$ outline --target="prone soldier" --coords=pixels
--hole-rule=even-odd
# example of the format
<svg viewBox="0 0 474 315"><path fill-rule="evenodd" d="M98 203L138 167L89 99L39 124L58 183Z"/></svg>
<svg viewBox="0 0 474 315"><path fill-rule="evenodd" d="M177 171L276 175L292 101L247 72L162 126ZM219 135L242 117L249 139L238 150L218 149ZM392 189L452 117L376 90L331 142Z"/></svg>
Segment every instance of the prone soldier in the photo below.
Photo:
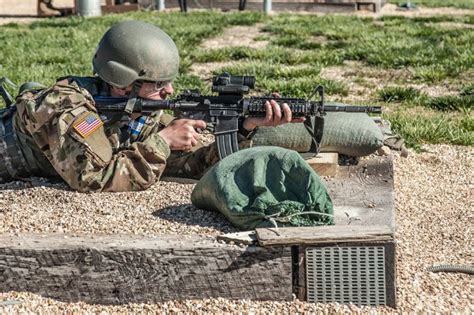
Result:
<svg viewBox="0 0 474 315"><path fill-rule="evenodd" d="M200 134L195 130L207 128L203 120L178 119L159 111L150 116L131 117L125 114L106 116L100 115L94 105L93 96L128 96L128 106L132 107L137 97L153 100L165 99L174 92L172 82L178 74L179 56L176 45L168 35L156 26L138 21L125 21L112 26L103 36L93 58L94 77L64 77L51 87L43 89L23 89L16 100L15 109L4 114L2 128L4 136L0 150L4 159L3 167L0 167L0 176L3 181L10 179L32 176L51 177L61 177L71 188L82 192L101 191L130 191L147 189L163 175L196 178L200 178L208 168L219 160L215 144L204 146L199 142ZM290 122L302 122L304 118L293 118L288 104L279 105L272 99L265 104L267 116L242 119L239 123L239 139L241 147L249 146L253 130L259 126L275 126Z"/></svg>

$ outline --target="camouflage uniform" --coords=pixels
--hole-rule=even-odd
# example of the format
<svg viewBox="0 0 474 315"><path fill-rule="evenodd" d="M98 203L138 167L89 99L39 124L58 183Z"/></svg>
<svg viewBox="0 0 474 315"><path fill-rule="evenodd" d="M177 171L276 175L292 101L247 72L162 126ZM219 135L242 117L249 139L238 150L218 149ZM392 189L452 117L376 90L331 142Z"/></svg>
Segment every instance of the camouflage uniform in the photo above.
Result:
<svg viewBox="0 0 474 315"><path fill-rule="evenodd" d="M14 117L14 126L17 133L31 140L21 144L29 147L22 150L38 150L43 153L35 154L36 164L41 165L42 173L36 175L50 177L57 174L73 189L83 192L96 191L129 191L146 189L163 175L196 178L200 178L208 168L218 161L217 149L215 144L207 146L199 145L191 153L171 152L166 142L158 135L159 131L175 118L160 111L147 118L143 130L136 139L131 139L128 129L128 121L115 117L100 117L94 106L92 95L105 93L93 85L82 87L76 81L82 80L70 80L69 84L59 83L50 88L38 92L26 91L17 98L17 111ZM81 128L81 123L89 128ZM243 146L249 145L244 142Z"/></svg>

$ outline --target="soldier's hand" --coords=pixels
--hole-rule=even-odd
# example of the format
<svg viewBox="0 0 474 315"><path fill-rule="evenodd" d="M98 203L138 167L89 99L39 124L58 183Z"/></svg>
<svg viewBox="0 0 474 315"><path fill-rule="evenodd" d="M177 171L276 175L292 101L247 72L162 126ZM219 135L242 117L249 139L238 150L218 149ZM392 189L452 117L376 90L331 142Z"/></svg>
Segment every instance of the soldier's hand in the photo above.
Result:
<svg viewBox="0 0 474 315"><path fill-rule="evenodd" d="M206 123L201 120L182 119L178 119L173 121L165 128L158 133L167 143L171 150L176 150L187 151L197 144L200 136L196 129L206 129Z"/></svg>
<svg viewBox="0 0 474 315"><path fill-rule="evenodd" d="M243 127L248 130L252 130L259 126L276 126L287 123L291 122L292 123L302 122L306 119L304 117L294 118L292 117L292 113L290 108L285 102L281 106L274 100L265 102L266 117L250 117L246 119L243 123Z"/></svg>

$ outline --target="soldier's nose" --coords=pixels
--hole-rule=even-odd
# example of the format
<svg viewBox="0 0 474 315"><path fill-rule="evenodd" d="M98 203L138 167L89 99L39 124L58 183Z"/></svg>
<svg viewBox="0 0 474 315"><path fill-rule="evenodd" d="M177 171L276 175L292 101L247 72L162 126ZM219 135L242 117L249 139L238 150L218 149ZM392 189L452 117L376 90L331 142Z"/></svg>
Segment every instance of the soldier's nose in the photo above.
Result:
<svg viewBox="0 0 474 315"><path fill-rule="evenodd" d="M164 88L164 91L165 89L166 93L171 94L173 94L174 90L173 85L172 87L172 83L168 83Z"/></svg>

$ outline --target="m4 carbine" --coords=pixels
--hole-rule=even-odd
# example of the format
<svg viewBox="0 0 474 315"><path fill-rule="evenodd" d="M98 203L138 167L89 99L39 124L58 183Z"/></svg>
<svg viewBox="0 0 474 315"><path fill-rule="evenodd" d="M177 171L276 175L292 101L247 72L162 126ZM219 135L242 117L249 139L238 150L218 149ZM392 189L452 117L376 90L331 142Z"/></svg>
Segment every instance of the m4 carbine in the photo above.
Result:
<svg viewBox="0 0 474 315"><path fill-rule="evenodd" d="M380 113L382 108L378 106L354 106L324 105L324 91L322 86L318 86L309 100L298 98L274 97L244 97L255 85L255 78L251 76L231 76L227 72L213 79L212 91L218 95L203 95L197 90L187 90L175 99L165 100L149 100L140 98L136 99L132 111L144 114L150 114L156 111L165 109L174 111L177 115L199 119L215 125L214 133L219 154L221 159L239 150L237 135L240 117L265 117L265 102L274 99L280 104L287 103L291 110L293 117L307 117L316 116L321 117L327 112L347 112ZM120 113L126 111L128 99L121 97L105 97L99 96L94 98L98 112L102 114L112 113ZM305 123L308 130L314 137L315 126L311 126L311 119L306 119ZM315 95L319 96L317 100L310 100Z"/></svg>

